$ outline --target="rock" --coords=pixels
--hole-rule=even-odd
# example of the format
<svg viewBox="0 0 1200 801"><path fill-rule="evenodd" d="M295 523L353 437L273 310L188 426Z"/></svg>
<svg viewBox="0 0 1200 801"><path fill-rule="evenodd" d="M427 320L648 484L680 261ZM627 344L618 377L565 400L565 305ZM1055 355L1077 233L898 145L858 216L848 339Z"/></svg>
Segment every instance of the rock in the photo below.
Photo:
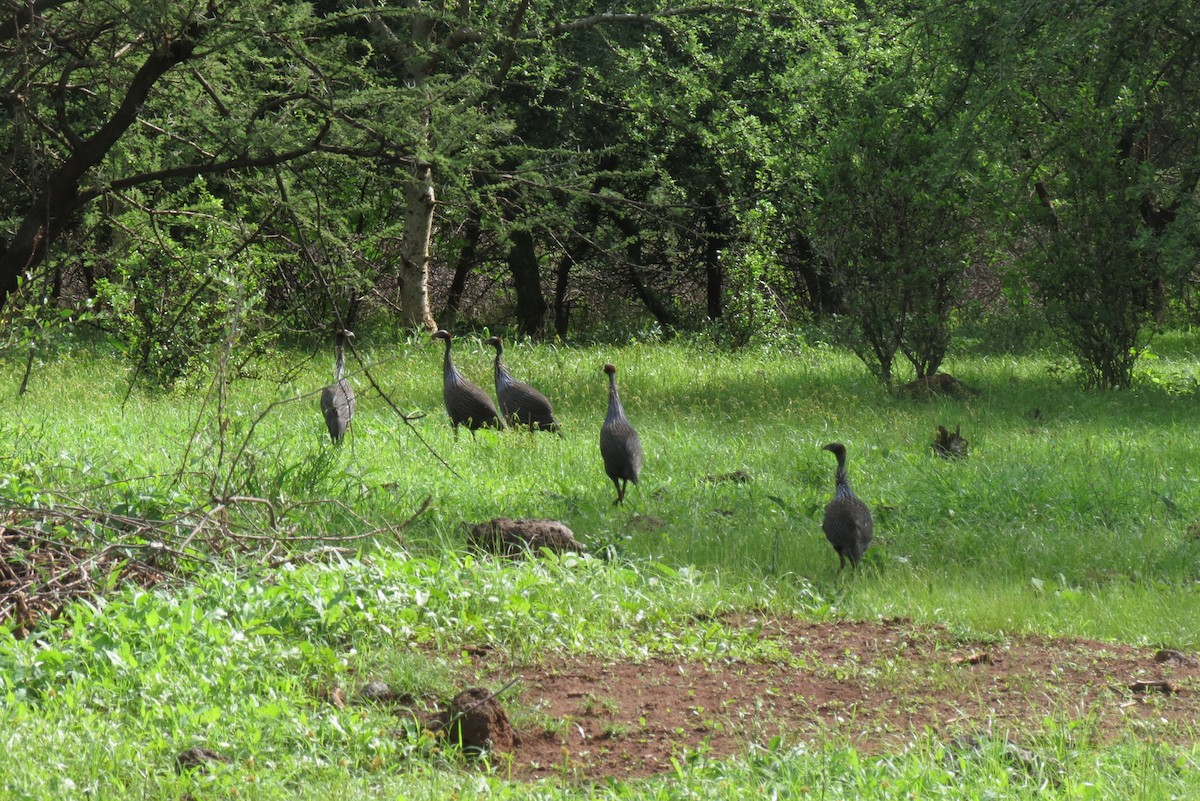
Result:
<svg viewBox="0 0 1200 801"><path fill-rule="evenodd" d="M561 522L545 519L525 519L495 518L487 522L467 526L469 546L477 550L507 557L520 557L528 554L537 555L542 548L558 553L569 551L586 552L586 547L575 539L570 529Z"/></svg>
<svg viewBox="0 0 1200 801"><path fill-rule="evenodd" d="M377 680L371 680L361 687L358 692L359 697L367 701L378 703L386 703L396 700L397 694L384 682Z"/></svg>
<svg viewBox="0 0 1200 801"><path fill-rule="evenodd" d="M176 758L176 766L179 773L190 770L197 769L207 772L207 764L212 762L227 763L231 761L228 757L205 747L194 747L181 752Z"/></svg>

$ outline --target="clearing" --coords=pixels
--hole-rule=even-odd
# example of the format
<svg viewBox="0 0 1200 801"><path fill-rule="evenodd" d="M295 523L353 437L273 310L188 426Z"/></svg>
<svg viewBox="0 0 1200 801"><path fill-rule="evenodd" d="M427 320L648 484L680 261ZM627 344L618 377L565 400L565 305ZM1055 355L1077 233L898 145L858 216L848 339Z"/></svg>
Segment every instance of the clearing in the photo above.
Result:
<svg viewBox="0 0 1200 801"><path fill-rule="evenodd" d="M737 755L780 734L788 744L833 740L872 754L903 747L926 732L972 747L989 735L1010 739L1015 753L1022 754L1048 721L1083 723L1078 735L1102 743L1129 733L1165 741L1191 742L1199 708L1200 660L1184 653L1083 640L1012 636L992 641L965 641L942 627L917 625L903 619L874 622L807 622L794 619L744 614L722 618L725 626L749 628L778 643L784 657L768 664L732 660L615 662L584 656L550 656L534 665L515 665L491 648L468 648L472 666L462 680L496 690L517 676L520 680L497 699L518 720L512 755L495 760L504 774L527 779L556 776L575 780L630 779L672 770L672 759L693 751L717 758Z"/></svg>

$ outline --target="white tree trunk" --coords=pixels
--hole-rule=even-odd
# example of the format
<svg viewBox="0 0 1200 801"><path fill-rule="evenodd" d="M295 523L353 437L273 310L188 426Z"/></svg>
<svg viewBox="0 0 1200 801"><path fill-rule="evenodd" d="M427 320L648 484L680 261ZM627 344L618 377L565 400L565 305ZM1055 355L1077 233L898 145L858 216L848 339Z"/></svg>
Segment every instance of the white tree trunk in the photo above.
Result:
<svg viewBox="0 0 1200 801"><path fill-rule="evenodd" d="M398 273L400 292L401 311L405 325L409 327L420 327L430 331L436 330L437 326L431 311L428 296L428 277L433 216L435 207L435 196L431 168L427 165L417 165L412 179L406 191L403 241L401 245Z"/></svg>
<svg viewBox="0 0 1200 801"><path fill-rule="evenodd" d="M402 322L409 327L419 327L433 332L437 328L428 299L428 274L431 246L432 224L436 201L431 165L416 163L405 193L403 237L397 268ZM402 42L383 18L376 14L368 14L366 18L378 42L385 48L404 75L407 83L417 92L421 91L433 62L420 54L428 49L433 25L431 18L423 13L415 13L411 21L411 43ZM429 112L427 107L420 122L422 138L428 143ZM424 4L419 0L410 0L405 4L418 11Z"/></svg>

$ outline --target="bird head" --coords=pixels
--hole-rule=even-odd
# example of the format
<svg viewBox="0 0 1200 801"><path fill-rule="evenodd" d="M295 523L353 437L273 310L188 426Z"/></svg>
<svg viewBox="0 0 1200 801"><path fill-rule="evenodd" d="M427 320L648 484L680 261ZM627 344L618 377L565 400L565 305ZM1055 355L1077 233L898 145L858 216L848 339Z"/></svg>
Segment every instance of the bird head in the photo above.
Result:
<svg viewBox="0 0 1200 801"><path fill-rule="evenodd" d="M844 458L846 451L844 444L838 442L834 442L822 446L822 449L829 451L840 458Z"/></svg>
<svg viewBox="0 0 1200 801"><path fill-rule="evenodd" d="M449 342L452 338L451 334L447 331L443 329L440 329L431 335L433 339L441 339Z"/></svg>
<svg viewBox="0 0 1200 801"><path fill-rule="evenodd" d="M347 340L351 340L355 338L355 333L347 329L339 329L335 335L335 339L343 342Z"/></svg>
<svg viewBox="0 0 1200 801"><path fill-rule="evenodd" d="M616 375L617 369L614 365L610 364L605 364L603 369L606 374L612 376Z"/></svg>
<svg viewBox="0 0 1200 801"><path fill-rule="evenodd" d="M495 347L498 353L501 351L503 346L502 339L500 336L493 336L485 340L484 344L491 345Z"/></svg>

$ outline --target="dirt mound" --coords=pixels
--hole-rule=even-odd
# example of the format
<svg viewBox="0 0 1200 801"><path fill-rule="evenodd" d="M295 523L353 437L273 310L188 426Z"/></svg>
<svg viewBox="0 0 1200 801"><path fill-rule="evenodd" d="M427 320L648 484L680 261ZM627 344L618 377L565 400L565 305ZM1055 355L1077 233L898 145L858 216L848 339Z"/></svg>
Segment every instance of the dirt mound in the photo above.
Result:
<svg viewBox="0 0 1200 801"><path fill-rule="evenodd" d="M507 557L518 557L528 555L537 555L542 548L558 553L569 551L586 552L586 548L574 538L572 531L564 524L555 520L494 518L484 523L466 524L468 545L474 549Z"/></svg>
<svg viewBox="0 0 1200 801"><path fill-rule="evenodd" d="M478 755L485 753L508 754L513 752L518 739L506 713L491 691L476 687L461 691L456 695L440 718L439 722L450 742L456 744L469 754Z"/></svg>

